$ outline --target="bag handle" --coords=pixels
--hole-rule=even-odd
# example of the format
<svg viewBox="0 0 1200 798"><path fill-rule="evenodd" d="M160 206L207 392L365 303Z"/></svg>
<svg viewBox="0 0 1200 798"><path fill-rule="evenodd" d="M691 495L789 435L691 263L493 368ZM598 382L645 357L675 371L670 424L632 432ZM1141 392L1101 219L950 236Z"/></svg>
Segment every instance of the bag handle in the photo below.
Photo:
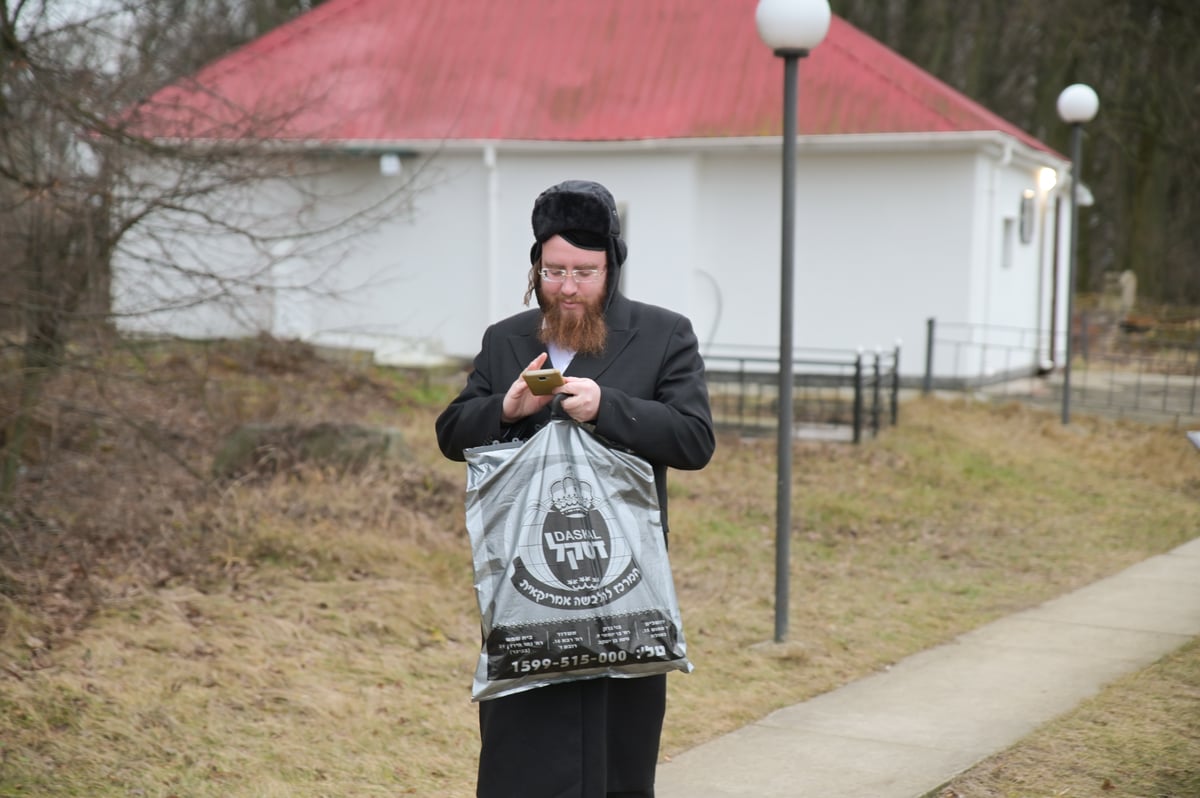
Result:
<svg viewBox="0 0 1200 798"><path fill-rule="evenodd" d="M563 420L570 421L578 427L589 433L607 448L622 451L640 457L644 457L636 452L630 447L613 442L596 432L594 422L576 422L563 410L562 405L569 394L557 393L553 396L550 406L552 420Z"/></svg>
<svg viewBox="0 0 1200 798"><path fill-rule="evenodd" d="M555 393L550 406L551 410L551 418L565 420L570 420L570 416L562 409L562 405L566 397L564 393Z"/></svg>

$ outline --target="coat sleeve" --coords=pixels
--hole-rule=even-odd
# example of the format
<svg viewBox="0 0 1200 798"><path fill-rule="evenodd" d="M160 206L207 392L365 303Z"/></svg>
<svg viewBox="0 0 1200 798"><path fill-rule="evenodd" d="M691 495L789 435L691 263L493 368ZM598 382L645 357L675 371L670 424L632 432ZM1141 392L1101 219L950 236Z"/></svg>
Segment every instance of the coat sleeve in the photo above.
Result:
<svg viewBox="0 0 1200 798"><path fill-rule="evenodd" d="M657 371L652 399L638 397L616 387L602 386L601 406L596 422L596 431L606 438L629 449L653 463L673 468L691 470L703 468L710 460L715 449L715 438L702 359L691 323L685 316L677 316L668 334Z"/></svg>
<svg viewBox="0 0 1200 798"><path fill-rule="evenodd" d="M493 356L494 332L490 327L485 333L481 349L474 361L472 371L463 390L438 417L435 428L440 449L447 458L458 461L465 461L464 449L520 437L522 424L506 425L501 421L503 400L509 384L498 386L494 383L496 367Z"/></svg>

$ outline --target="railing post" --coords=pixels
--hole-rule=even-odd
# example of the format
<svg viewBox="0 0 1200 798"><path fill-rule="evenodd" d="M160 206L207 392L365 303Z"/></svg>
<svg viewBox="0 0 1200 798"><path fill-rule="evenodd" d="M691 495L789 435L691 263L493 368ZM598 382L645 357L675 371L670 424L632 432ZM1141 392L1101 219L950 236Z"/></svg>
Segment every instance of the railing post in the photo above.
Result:
<svg viewBox="0 0 1200 798"><path fill-rule="evenodd" d="M893 427L898 423L898 409L899 405L898 398L900 387L900 362L901 342L897 341L894 349L892 381L891 404L891 417L890 422Z"/></svg>
<svg viewBox="0 0 1200 798"><path fill-rule="evenodd" d="M1197 386L1197 381L1200 376L1200 348L1198 348L1194 354L1193 363L1193 376L1189 407L1189 414L1194 414L1196 410Z"/></svg>
<svg viewBox="0 0 1200 798"><path fill-rule="evenodd" d="M738 378L739 382L737 411L739 427L744 433L747 428L747 424L745 416L746 390L746 361L742 358L738 358Z"/></svg>
<svg viewBox="0 0 1200 798"><path fill-rule="evenodd" d="M934 339L936 323L934 317L929 317L927 321L925 370L923 384L923 394L927 395L931 393L932 387L933 371Z"/></svg>
<svg viewBox="0 0 1200 798"><path fill-rule="evenodd" d="M1086 310L1080 312L1079 316L1080 320L1080 346L1082 359L1086 362L1089 358L1089 348L1090 344L1088 331L1089 323L1088 313Z"/></svg>
<svg viewBox="0 0 1200 798"><path fill-rule="evenodd" d="M877 348L875 352L873 368L872 415L872 431L873 437L878 437L880 425L881 406L880 405L881 395L881 350Z"/></svg>
<svg viewBox="0 0 1200 798"><path fill-rule="evenodd" d="M861 350L856 354L855 362L853 428L853 441L856 445L861 442L862 432L863 398L863 373L862 354Z"/></svg>

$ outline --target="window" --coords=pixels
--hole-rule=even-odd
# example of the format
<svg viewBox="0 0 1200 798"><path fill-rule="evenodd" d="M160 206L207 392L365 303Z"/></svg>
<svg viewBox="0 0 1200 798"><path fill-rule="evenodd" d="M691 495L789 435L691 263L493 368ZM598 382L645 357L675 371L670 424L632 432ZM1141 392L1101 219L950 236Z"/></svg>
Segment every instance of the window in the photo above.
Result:
<svg viewBox="0 0 1200 798"><path fill-rule="evenodd" d="M1019 228L1021 244L1028 244L1032 242L1034 236L1035 218L1035 195L1033 189L1026 189L1022 195L1019 217L1020 223Z"/></svg>

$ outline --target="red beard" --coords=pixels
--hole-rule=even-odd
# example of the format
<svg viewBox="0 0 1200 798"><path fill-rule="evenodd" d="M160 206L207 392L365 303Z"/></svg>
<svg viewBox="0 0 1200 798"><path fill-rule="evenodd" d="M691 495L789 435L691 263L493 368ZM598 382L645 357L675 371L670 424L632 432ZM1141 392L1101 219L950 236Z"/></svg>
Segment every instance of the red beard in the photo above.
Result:
<svg viewBox="0 0 1200 798"><path fill-rule="evenodd" d="M604 353L607 337L607 327L599 301L586 305L582 314L564 313L557 298L550 299L540 296L543 312L543 324L539 332L539 339L542 343L555 345L580 354L597 355Z"/></svg>

